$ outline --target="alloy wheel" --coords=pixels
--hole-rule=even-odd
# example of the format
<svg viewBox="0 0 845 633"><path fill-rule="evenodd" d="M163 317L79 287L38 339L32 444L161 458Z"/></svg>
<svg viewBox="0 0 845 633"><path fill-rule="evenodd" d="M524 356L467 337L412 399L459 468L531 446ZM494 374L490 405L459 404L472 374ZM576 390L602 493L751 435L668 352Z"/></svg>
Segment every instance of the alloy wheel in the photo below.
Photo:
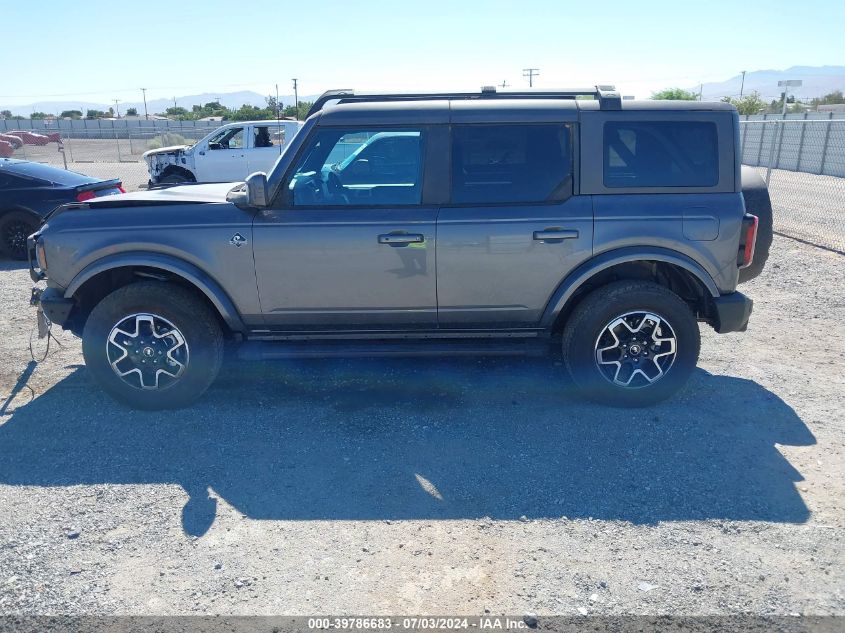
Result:
<svg viewBox="0 0 845 633"><path fill-rule="evenodd" d="M602 330L595 343L595 359L599 371L605 379L617 386L629 389L637 389L649 386L664 377L673 364L677 356L677 339L671 325L662 317L650 311L641 310L626 313L611 320Z"/></svg>
<svg viewBox="0 0 845 633"><path fill-rule="evenodd" d="M23 221L13 221L4 228L2 238L9 252L14 256L19 257L26 253L27 238L33 231L32 227Z"/></svg>
<svg viewBox="0 0 845 633"><path fill-rule="evenodd" d="M188 366L189 358L188 345L183 334L174 324L159 315L147 313L140 313L127 316L114 326L109 333L107 347L108 360L112 369L121 380L134 388L146 390L164 389L180 379Z"/></svg>

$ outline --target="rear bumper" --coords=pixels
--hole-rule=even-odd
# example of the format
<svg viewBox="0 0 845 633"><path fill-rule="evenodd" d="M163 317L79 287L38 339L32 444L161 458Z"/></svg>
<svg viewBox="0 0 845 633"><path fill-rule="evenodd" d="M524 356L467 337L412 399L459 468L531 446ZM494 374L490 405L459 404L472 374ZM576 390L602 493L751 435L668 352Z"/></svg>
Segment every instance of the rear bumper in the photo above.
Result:
<svg viewBox="0 0 845 633"><path fill-rule="evenodd" d="M715 309L712 324L717 333L724 333L745 331L753 308L753 301L740 292L734 292L713 299Z"/></svg>
<svg viewBox="0 0 845 633"><path fill-rule="evenodd" d="M60 290L49 287L44 289L37 288L33 288L30 303L41 308L50 322L64 327L69 320L71 311L75 304L73 300L65 298Z"/></svg>

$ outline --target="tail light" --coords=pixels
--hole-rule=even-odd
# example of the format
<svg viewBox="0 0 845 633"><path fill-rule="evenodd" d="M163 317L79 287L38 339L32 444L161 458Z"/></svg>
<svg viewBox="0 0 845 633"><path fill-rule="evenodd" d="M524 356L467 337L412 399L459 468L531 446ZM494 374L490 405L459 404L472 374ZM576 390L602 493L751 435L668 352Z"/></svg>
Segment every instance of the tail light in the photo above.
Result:
<svg viewBox="0 0 845 633"><path fill-rule="evenodd" d="M105 195L114 195L118 193L127 193L121 184L114 187L92 191L91 190L79 192L75 199L79 202L84 202L91 199Z"/></svg>
<svg viewBox="0 0 845 633"><path fill-rule="evenodd" d="M750 214L745 214L743 218L741 235L737 261L739 269L748 267L752 263L755 249L759 221L757 216Z"/></svg>

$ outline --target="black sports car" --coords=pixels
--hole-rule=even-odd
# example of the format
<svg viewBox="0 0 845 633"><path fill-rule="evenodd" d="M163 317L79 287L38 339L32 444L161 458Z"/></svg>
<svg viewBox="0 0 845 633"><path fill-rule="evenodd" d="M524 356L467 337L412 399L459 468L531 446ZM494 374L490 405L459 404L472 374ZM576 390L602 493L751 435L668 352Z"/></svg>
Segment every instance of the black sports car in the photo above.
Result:
<svg viewBox="0 0 845 633"><path fill-rule="evenodd" d="M103 181L86 175L39 163L5 158L0 160L0 256L21 259L26 259L26 238L36 231L44 217L60 205L72 202L80 202L95 197L124 193L121 181L117 179Z"/></svg>

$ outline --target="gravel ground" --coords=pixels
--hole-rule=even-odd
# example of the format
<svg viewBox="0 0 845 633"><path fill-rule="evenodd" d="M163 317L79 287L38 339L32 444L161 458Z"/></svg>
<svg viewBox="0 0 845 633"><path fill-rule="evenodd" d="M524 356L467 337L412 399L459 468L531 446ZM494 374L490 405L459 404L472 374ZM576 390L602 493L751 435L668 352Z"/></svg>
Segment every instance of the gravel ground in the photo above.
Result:
<svg viewBox="0 0 845 633"><path fill-rule="evenodd" d="M230 365L200 404L180 413L140 413L116 405L88 383L78 340L62 333L44 363L31 364L27 341L35 318L26 304L30 285L25 269L7 264L0 267L0 327L4 360L0 370L0 614L307 614L311 613L500 614L845 614L845 416L841 326L845 320L844 257L778 236L765 274L743 287L757 302L748 332L719 336L705 328L700 368L680 396L655 408L630 411L585 404L576 398L555 361L331 361Z"/></svg>

